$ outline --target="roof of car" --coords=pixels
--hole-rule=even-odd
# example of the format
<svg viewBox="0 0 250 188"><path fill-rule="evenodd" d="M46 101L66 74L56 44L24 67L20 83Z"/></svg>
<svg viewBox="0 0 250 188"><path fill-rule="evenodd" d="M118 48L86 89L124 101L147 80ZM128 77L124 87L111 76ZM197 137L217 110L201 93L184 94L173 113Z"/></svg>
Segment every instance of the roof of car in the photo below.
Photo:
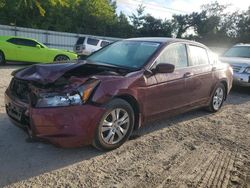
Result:
<svg viewBox="0 0 250 188"><path fill-rule="evenodd" d="M202 46L206 46L202 44L194 41L182 39L175 38L159 37L141 37L139 38L135 38L125 39L127 40L138 41L153 42L166 43L181 42L189 43L198 45Z"/></svg>
<svg viewBox="0 0 250 188"><path fill-rule="evenodd" d="M36 40L34 39L20 36L0 36L0 40L7 40L11 38L18 38L32 40Z"/></svg>

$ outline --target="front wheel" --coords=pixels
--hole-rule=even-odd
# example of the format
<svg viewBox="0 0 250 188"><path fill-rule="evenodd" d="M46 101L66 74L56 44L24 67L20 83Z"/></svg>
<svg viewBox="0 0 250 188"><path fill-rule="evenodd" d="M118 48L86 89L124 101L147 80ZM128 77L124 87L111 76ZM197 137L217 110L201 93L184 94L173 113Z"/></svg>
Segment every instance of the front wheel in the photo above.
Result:
<svg viewBox="0 0 250 188"><path fill-rule="evenodd" d="M211 100L208 109L210 112L215 112L219 111L223 104L225 99L226 94L226 90L224 85L221 82L216 88L214 92Z"/></svg>
<svg viewBox="0 0 250 188"><path fill-rule="evenodd" d="M55 57L54 62L64 62L70 60L68 56L64 55L59 55Z"/></svg>
<svg viewBox="0 0 250 188"><path fill-rule="evenodd" d="M93 144L97 149L106 151L115 149L119 147L126 141L127 141L131 134L134 127L134 112L130 104L125 101L121 99L114 99L104 107L107 109L102 118L97 128L94 139Z"/></svg>

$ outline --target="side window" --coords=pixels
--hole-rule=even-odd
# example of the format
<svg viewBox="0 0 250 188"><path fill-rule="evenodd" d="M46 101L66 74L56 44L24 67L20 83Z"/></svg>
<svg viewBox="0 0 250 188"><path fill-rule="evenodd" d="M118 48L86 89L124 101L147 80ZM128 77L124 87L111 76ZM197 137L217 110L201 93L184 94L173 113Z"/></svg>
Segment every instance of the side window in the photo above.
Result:
<svg viewBox="0 0 250 188"><path fill-rule="evenodd" d="M18 45L17 39L15 38L11 38L6 41L13 44L17 44Z"/></svg>
<svg viewBox="0 0 250 188"><path fill-rule="evenodd" d="M166 47L166 48L162 54L158 57L157 62L156 64L163 63L165 63L174 64L176 68L188 67L188 62L186 46L185 44L173 44L171 45Z"/></svg>
<svg viewBox="0 0 250 188"><path fill-rule="evenodd" d="M105 46L109 45L109 42L105 41L102 41L101 43L101 47L105 47Z"/></svg>
<svg viewBox="0 0 250 188"><path fill-rule="evenodd" d="M207 50L201 47L191 45L189 46L190 56L190 62L191 66L203 65L208 64L209 64L209 58L208 60Z"/></svg>
<svg viewBox="0 0 250 188"><path fill-rule="evenodd" d="M79 37L76 43L76 45L82 45L84 43L85 37Z"/></svg>
<svg viewBox="0 0 250 188"><path fill-rule="evenodd" d="M213 52L210 50L208 50L208 53L210 64L217 64L219 61L218 55Z"/></svg>
<svg viewBox="0 0 250 188"><path fill-rule="evenodd" d="M100 40L89 38L87 40L87 44L88 44L92 45L97 46L97 45L99 41Z"/></svg>
<svg viewBox="0 0 250 188"><path fill-rule="evenodd" d="M32 40L17 38L12 38L8 40L8 42L18 45L28 46L31 47L35 47L38 43Z"/></svg>

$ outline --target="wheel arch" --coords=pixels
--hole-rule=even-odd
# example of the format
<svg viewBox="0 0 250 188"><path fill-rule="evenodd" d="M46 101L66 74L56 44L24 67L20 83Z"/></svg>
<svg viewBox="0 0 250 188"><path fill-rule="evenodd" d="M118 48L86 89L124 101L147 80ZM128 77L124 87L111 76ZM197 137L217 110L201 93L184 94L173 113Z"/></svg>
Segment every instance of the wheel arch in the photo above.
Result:
<svg viewBox="0 0 250 188"><path fill-rule="evenodd" d="M58 56L64 56L68 58L69 60L70 58L68 55L64 54L58 54L54 57L53 61L55 61Z"/></svg>
<svg viewBox="0 0 250 188"><path fill-rule="evenodd" d="M113 97L116 98L122 99L124 100L130 104L133 109L135 114L134 113L135 117L135 121L134 130L135 130L139 129L140 125L140 109L139 104L137 100L132 95L124 94L125 95L120 95Z"/></svg>
<svg viewBox="0 0 250 188"><path fill-rule="evenodd" d="M0 53L2 53L5 59L5 52L1 49L0 48Z"/></svg>
<svg viewBox="0 0 250 188"><path fill-rule="evenodd" d="M4 62L6 62L6 57L4 52L1 48L0 50L0 54L1 52L3 54Z"/></svg>
<svg viewBox="0 0 250 188"><path fill-rule="evenodd" d="M228 83L226 79L223 79L218 82L222 84L223 84L225 88L226 92L225 90L225 99L223 100L226 100L228 95Z"/></svg>

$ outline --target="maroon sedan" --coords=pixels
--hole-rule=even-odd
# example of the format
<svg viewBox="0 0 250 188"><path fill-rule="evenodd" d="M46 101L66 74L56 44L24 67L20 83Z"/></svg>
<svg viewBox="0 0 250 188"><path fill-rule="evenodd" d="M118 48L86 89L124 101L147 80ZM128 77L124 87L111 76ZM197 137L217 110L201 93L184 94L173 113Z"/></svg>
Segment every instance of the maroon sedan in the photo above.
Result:
<svg viewBox="0 0 250 188"><path fill-rule="evenodd" d="M140 128L145 122L187 111L196 108L205 107L214 113L220 109L232 86L232 70L229 65L221 63L216 59L208 48L200 43L190 41L166 38L136 38L116 42L94 53L84 61L76 64L70 63L64 64L36 65L13 72L13 78L6 92L5 98L6 110L11 120L17 125L26 129L31 137L46 140L63 147L74 147L92 144L97 148L103 150L110 150L121 146L129 137L133 130Z"/></svg>

